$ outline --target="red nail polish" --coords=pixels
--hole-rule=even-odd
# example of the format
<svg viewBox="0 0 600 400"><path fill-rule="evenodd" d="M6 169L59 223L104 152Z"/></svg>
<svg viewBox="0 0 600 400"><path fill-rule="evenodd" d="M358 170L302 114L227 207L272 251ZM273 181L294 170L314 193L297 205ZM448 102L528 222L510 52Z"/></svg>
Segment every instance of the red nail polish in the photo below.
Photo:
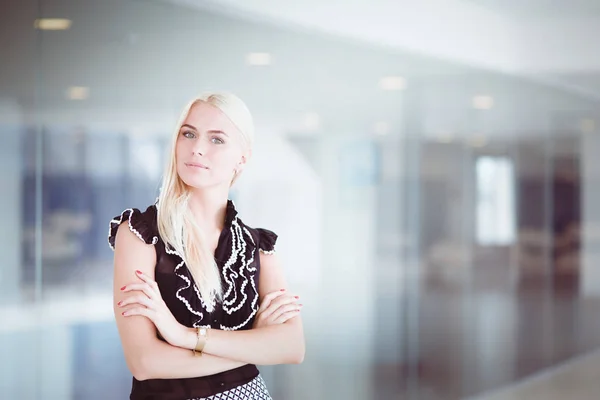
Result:
<svg viewBox="0 0 600 400"><path fill-rule="evenodd" d="M126 286L124 286L119 290L125 290Z"/></svg>
<svg viewBox="0 0 600 400"><path fill-rule="evenodd" d="M122 303L122 301L119 301L117 304L119 307Z"/></svg>
<svg viewBox="0 0 600 400"><path fill-rule="evenodd" d="M122 312L122 315L125 316L125 312L126 311Z"/></svg>
<svg viewBox="0 0 600 400"><path fill-rule="evenodd" d="M282 292L286 290L284 289L280 289L281 292L282 290Z"/></svg>
<svg viewBox="0 0 600 400"><path fill-rule="evenodd" d="M141 271L137 270L136 269L136 273L141 275L143 273Z"/></svg>
<svg viewBox="0 0 600 400"><path fill-rule="evenodd" d="M297 299L299 299L299 296L293 296Z"/></svg>

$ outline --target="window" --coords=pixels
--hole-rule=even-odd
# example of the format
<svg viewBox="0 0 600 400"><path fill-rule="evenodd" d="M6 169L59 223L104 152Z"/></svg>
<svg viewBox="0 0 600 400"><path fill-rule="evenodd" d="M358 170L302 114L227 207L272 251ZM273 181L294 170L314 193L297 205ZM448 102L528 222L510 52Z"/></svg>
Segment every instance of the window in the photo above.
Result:
<svg viewBox="0 0 600 400"><path fill-rule="evenodd" d="M515 242L515 224L516 218L514 189L515 181L513 163L508 157L502 157L482 156L477 159L476 166L477 194L476 239L479 245L508 245Z"/></svg>

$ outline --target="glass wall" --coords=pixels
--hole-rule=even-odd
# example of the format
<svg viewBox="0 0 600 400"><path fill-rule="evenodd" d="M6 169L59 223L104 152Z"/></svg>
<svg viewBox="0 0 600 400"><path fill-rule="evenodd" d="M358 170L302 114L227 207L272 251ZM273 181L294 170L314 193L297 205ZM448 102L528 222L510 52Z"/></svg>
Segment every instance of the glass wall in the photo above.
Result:
<svg viewBox="0 0 600 400"><path fill-rule="evenodd" d="M0 17L2 52L0 67L0 215L0 249L0 398L92 399L127 398L132 380L124 361L112 309L112 253L107 244L108 222L127 207L147 208L157 196L169 140L180 110L190 98L204 90L231 90L245 100L256 118L257 141L250 167L230 194L247 224L271 229L280 235L278 249L290 287L302 297L307 353L302 365L260 367L274 399L456 399L481 394L518 380L600 346L600 323L594 312L600 291L597 269L599 234L597 101L535 82L317 33L166 1L30 0L10 3ZM66 18L51 27L45 18Z"/></svg>

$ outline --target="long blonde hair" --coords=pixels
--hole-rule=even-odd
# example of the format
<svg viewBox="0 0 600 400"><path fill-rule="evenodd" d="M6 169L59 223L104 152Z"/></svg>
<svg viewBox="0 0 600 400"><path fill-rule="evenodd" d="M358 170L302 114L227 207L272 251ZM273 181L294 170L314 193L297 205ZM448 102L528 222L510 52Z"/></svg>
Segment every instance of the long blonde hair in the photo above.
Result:
<svg viewBox="0 0 600 400"><path fill-rule="evenodd" d="M184 260L204 303L208 310L212 311L215 299L222 297L222 290L220 274L211 250L208 246L189 206L191 192L178 175L176 163L176 145L180 130L192 107L199 102L205 102L220 109L236 126L241 133L243 150L250 150L254 140L254 129L253 118L243 101L233 94L224 92L209 92L204 93L190 101L183 110L180 117L173 136L169 159L166 166L157 206L158 214L157 218L159 235L166 245L170 245ZM232 179L231 185L238 179L239 172Z"/></svg>

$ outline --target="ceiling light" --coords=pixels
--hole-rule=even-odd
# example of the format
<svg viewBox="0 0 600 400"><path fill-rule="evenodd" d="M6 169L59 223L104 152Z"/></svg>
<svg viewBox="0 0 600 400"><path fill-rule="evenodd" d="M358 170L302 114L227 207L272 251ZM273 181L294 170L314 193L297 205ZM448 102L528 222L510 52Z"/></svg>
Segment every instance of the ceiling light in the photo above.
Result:
<svg viewBox="0 0 600 400"><path fill-rule="evenodd" d="M397 90L402 90L406 88L406 79L402 77L398 76L388 76L380 79L379 85L381 89L386 90L392 91Z"/></svg>
<svg viewBox="0 0 600 400"><path fill-rule="evenodd" d="M317 113L311 112L312 113L307 113L304 117L304 127L309 130L317 130L320 126L320 117Z"/></svg>
<svg viewBox="0 0 600 400"><path fill-rule="evenodd" d="M374 132L378 135L385 135L389 133L390 127L388 123L387 122L379 121L381 122L377 122L374 126Z"/></svg>
<svg viewBox="0 0 600 400"><path fill-rule="evenodd" d="M596 125L594 120L592 119L584 119L580 121L580 128L583 133L590 133L594 132Z"/></svg>
<svg viewBox="0 0 600 400"><path fill-rule="evenodd" d="M67 98L71 100L83 100L88 98L89 96L89 88L87 87L73 86L67 89L66 94Z"/></svg>
<svg viewBox="0 0 600 400"><path fill-rule="evenodd" d="M484 110L488 110L492 108L494 104L494 100L491 96L481 95L477 95L479 96L474 96L472 100L472 105L475 109Z"/></svg>
<svg viewBox="0 0 600 400"><path fill-rule="evenodd" d="M441 134L441 135L437 137L437 142L447 144L447 143L451 143L453 140L453 136L450 134Z"/></svg>
<svg viewBox="0 0 600 400"><path fill-rule="evenodd" d="M36 19L34 22L34 28L42 30L66 30L71 27L72 21L67 19L53 18L45 18L41 19Z"/></svg>
<svg viewBox="0 0 600 400"><path fill-rule="evenodd" d="M271 55L268 53L249 53L246 58L246 61L248 65L257 66L266 66L271 64Z"/></svg>
<svg viewBox="0 0 600 400"><path fill-rule="evenodd" d="M488 143L486 138L484 137L486 136L475 136L469 141L469 145L472 147L477 148L485 147L487 144Z"/></svg>

